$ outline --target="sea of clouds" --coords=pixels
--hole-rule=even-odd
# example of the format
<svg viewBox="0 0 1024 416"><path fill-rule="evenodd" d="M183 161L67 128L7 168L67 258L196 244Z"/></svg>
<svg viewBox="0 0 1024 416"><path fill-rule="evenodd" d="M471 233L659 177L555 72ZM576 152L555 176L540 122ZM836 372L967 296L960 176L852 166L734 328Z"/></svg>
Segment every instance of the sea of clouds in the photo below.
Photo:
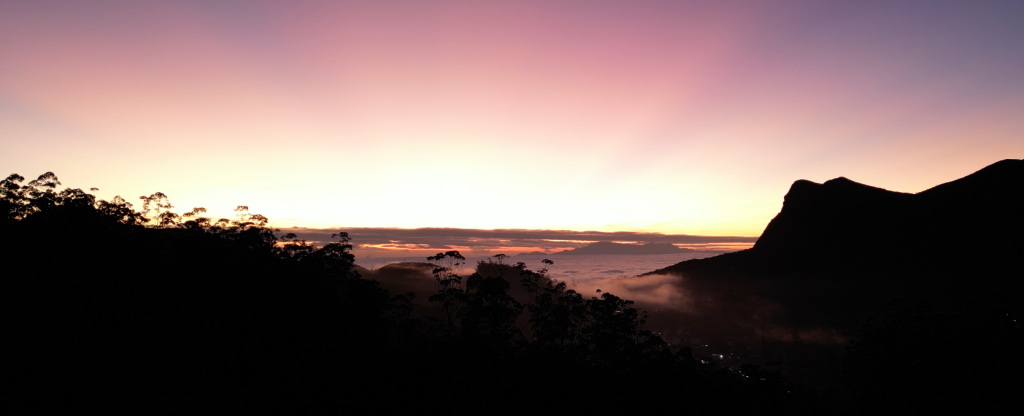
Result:
<svg viewBox="0 0 1024 416"><path fill-rule="evenodd" d="M587 296L597 296L597 289L650 306L684 310L689 304L679 277L664 275L640 275L687 260L718 255L722 252L684 252L679 254L651 255L520 255L506 258L505 262L511 264L522 262L531 270L538 270L547 266L549 278L564 282L571 288ZM425 257L362 257L355 261L360 266L372 270L394 263L411 262L426 262ZM460 274L470 275L478 262L494 259L489 257L469 257ZM544 259L550 259L555 263L549 266L540 262Z"/></svg>

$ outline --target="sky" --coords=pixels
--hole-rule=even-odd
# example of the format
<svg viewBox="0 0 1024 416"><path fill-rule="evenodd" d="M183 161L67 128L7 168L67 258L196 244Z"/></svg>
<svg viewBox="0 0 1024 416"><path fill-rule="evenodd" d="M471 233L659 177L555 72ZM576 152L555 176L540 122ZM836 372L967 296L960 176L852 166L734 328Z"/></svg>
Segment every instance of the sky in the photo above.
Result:
<svg viewBox="0 0 1024 416"><path fill-rule="evenodd" d="M30 178L51 170L69 187L96 188L102 199L120 195L131 201L160 190L183 212L200 205L216 216L231 216L233 207L245 204L280 227L450 227L470 229L542 229L706 235L758 236L778 210L791 183L801 178L819 182L841 176L894 191L917 192L966 175L1000 159L1024 157L1024 2L956 1L439 1L22 1L0 0L0 174L17 173Z"/></svg>

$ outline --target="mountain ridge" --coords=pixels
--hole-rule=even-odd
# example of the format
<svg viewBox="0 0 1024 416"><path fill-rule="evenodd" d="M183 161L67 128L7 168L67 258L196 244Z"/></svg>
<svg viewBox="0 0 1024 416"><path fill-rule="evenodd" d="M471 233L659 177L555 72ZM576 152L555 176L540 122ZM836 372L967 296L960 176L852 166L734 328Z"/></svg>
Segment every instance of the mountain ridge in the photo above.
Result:
<svg viewBox="0 0 1024 416"><path fill-rule="evenodd" d="M795 181L785 197L783 207L750 249L702 259L689 260L648 273L679 275L682 288L704 299L705 315L717 313L731 317L725 321L750 321L751 317L774 323L798 326L809 324L796 316L813 316L822 321L835 322L840 332L852 336L868 316L878 315L886 303L899 299L947 307L965 302L977 302L1018 310L1024 294L1024 160L1005 159L964 177L912 194L885 190L840 177L820 184L804 180ZM772 306L756 309L757 302Z"/></svg>
<svg viewBox="0 0 1024 416"><path fill-rule="evenodd" d="M948 252L950 239L958 239L957 245L966 241L985 241L1002 240L1006 231L1024 233L1024 223L1012 213L1024 211L1024 160L1007 159L993 164L962 178L935 186L915 194L896 192L863 184L841 177L818 184L804 180L796 181L785 197L782 210L769 224L750 252L793 255L804 253L839 255L838 250L851 250L859 254L869 250L889 253L933 251Z"/></svg>

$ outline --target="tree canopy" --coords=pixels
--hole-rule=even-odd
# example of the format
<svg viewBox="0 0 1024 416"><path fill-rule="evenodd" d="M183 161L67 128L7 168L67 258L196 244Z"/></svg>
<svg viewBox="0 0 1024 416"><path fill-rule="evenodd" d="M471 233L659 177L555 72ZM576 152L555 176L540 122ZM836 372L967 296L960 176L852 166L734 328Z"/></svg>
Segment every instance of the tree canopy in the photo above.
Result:
<svg viewBox="0 0 1024 416"><path fill-rule="evenodd" d="M411 319L412 294L393 295L355 271L350 237L339 230L333 242L318 246L267 227L268 219L239 205L234 219L209 219L201 207L177 215L167 195L158 192L141 198L140 210L119 196L107 202L79 189L58 190L59 179L49 172L29 182L15 174L0 182L0 262L3 266L2 283L4 372L6 381L3 403L13 413L138 413L161 409L198 409L203 403L217 403L218 409L339 410L367 404L383 410L449 406L458 411L485 411L500 403L509 409L639 409L662 405L715 413L752 413L802 409L784 380L752 380L718 364L696 360L688 348L671 347L644 327L647 314L628 301L606 292L589 298L548 277L545 270L532 271L499 255L462 277L465 260L456 250L432 256L437 292L428 299L439 311L435 321ZM525 305L508 295L514 285L530 295Z"/></svg>

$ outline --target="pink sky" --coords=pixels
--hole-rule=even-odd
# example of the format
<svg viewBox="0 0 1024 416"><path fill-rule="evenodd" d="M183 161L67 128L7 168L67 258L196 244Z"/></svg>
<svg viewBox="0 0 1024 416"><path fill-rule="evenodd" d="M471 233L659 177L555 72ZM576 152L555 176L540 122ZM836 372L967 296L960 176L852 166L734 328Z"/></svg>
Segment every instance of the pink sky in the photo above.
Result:
<svg viewBox="0 0 1024 416"><path fill-rule="evenodd" d="M794 179L822 181L839 176L897 191L914 192L966 175L1000 159L1024 157L1024 2L760 2L467 1L463 2L129 1L40 1L0 1L0 168L29 177L53 170L67 186L100 188L99 196L134 198L162 190L183 211L199 205L225 216L242 203L284 227L429 227L555 229L757 236L778 210Z"/></svg>

